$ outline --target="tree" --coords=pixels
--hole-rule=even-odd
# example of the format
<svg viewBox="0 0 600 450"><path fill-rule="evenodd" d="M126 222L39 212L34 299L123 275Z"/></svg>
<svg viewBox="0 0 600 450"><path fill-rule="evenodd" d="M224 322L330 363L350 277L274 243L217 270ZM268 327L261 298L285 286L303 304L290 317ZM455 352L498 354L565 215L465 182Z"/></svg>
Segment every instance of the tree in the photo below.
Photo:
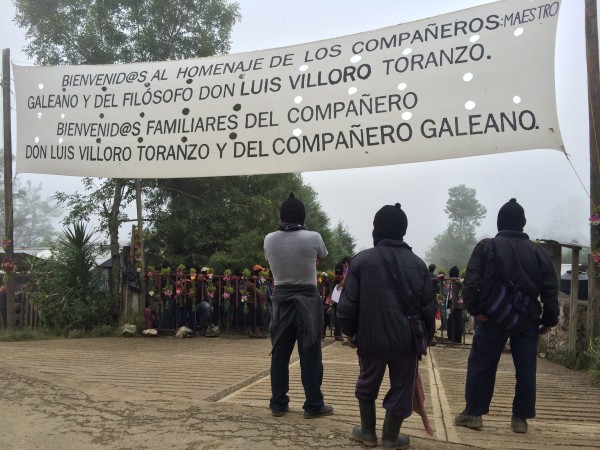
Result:
<svg viewBox="0 0 600 450"><path fill-rule="evenodd" d="M25 30L29 42L25 49L26 54L34 59L39 64L100 64L125 63L211 56L226 53L230 47L230 35L232 26L239 18L238 5L224 0L173 0L166 2L162 0L90 0L86 2L79 0L54 0L42 2L35 0L15 0L16 14L16 23ZM103 219L104 230L109 233L112 265L111 290L114 301L118 301L118 282L120 275L118 232L126 199L130 198L130 182L126 180L107 180L100 183L100 187L85 197L76 193L72 198L61 193L56 197L62 202L81 206L80 211L99 214ZM71 219L88 220L87 216L76 213L71 214ZM93 203L96 197L103 199L102 203ZM92 185L91 181L87 178L87 186Z"/></svg>
<svg viewBox="0 0 600 450"><path fill-rule="evenodd" d="M332 266L346 256L351 256L355 253L356 242L354 238L350 233L345 225L340 220L337 225L332 229L330 243L327 247L329 253L328 260Z"/></svg>
<svg viewBox="0 0 600 450"><path fill-rule="evenodd" d="M448 214L450 221L446 230L435 238L433 247L427 252L427 259L435 264L440 268L448 269L453 266L465 268L473 248L477 242L475 233L476 227L480 225L487 212L486 208L476 199L476 190L462 184L448 189L449 197L444 211Z"/></svg>
<svg viewBox="0 0 600 450"><path fill-rule="evenodd" d="M59 217L59 210L57 205L50 202L50 198L43 198L41 185L34 186L29 180L23 185L15 177L13 188L13 227L14 231L13 238L15 247L29 247L47 245L57 236L53 219ZM0 188L0 225L4 231L5 214L4 207L4 187L3 184ZM4 166L0 164L0 176L4 177ZM3 155L3 150L0 148L0 159Z"/></svg>
<svg viewBox="0 0 600 450"><path fill-rule="evenodd" d="M238 5L224 0L173 0L166 2L162 0L52 0L41 2L37 0L15 0L16 14L16 23L26 30L26 36L29 41L24 50L29 57L34 58L37 64L49 65L70 64L107 64L180 59L209 56L227 53L230 47L230 33L233 25L239 18Z"/></svg>
<svg viewBox="0 0 600 450"><path fill-rule="evenodd" d="M341 228L341 237L330 229L329 219L318 203L316 194L310 186L304 185L299 174L267 175L189 179L172 179L158 180L158 187L147 194L150 222L150 226L145 238L148 261L155 266L166 262L171 268L181 263L189 267L201 267L209 264L218 273L227 268L236 270L251 267L255 264L265 264L263 245L264 236L279 226L279 209L282 201L292 192L303 201L307 210L306 228L320 232L331 255L324 263L333 265L342 252L353 253L354 241L345 228ZM336 244L336 240L341 240L342 244ZM337 252L331 249L340 248Z"/></svg>

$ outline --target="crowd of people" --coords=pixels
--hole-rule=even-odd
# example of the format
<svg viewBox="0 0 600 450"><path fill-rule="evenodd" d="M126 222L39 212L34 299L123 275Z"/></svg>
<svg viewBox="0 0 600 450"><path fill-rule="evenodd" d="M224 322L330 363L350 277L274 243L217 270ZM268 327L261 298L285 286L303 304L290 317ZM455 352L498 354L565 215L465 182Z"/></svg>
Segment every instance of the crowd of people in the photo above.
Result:
<svg viewBox="0 0 600 450"><path fill-rule="evenodd" d="M194 333L205 334L210 337L218 336L217 328L222 327L246 333L251 338L267 338L271 318L272 280L269 269L255 263L250 273L226 271L223 275L215 275L209 267L203 267L197 275L195 271L185 271L181 268L163 273L152 271L147 273L148 281L148 298L146 309L146 327L164 330L175 330L184 327Z"/></svg>
<svg viewBox="0 0 600 450"><path fill-rule="evenodd" d="M436 319L440 321L439 329L441 338L453 343L464 343L464 335L467 333L472 334L476 325L472 317L467 313L462 296L462 278L458 267L454 266L449 270L448 277L443 269L436 273L436 264L430 264L428 268L430 275L437 303Z"/></svg>

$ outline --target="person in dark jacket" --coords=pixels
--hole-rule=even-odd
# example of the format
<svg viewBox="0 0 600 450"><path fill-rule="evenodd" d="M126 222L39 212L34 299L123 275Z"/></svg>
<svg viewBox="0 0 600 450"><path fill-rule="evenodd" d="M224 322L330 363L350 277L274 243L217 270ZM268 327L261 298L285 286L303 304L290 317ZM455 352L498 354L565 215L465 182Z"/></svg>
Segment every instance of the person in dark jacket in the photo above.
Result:
<svg viewBox="0 0 600 450"><path fill-rule="evenodd" d="M464 329L463 308L460 295L462 288L462 284L459 270L457 266L453 266L449 271L450 282L446 301L447 309L451 311L447 319L447 334L449 342L462 343Z"/></svg>
<svg viewBox="0 0 600 450"><path fill-rule="evenodd" d="M319 233L303 229L306 214L304 204L292 194L281 204L280 215L282 223L277 231L268 234L264 241L265 256L270 265L274 281L274 288L272 300L273 312L271 331L272 346L271 361L271 383L272 395L269 405L273 416L281 418L289 409L289 367L290 357L296 343L300 359L301 377L306 399L303 406L305 419L310 419L333 414L333 407L325 404L321 388L323 377L323 370L321 346L321 334L323 326L323 310L320 296L317 289L316 265L329 254Z"/></svg>
<svg viewBox="0 0 600 450"><path fill-rule="evenodd" d="M455 424L478 430L483 427L482 416L488 413L494 389L496 372L500 357L508 338L510 338L512 356L516 371L516 383L512 411L511 427L515 433L527 433L527 419L535 417L536 387L536 365L538 336L557 324L559 314L557 277L550 258L544 249L530 240L523 231L526 221L524 210L514 198L500 208L497 220L498 234L492 239L484 239L477 244L468 263L463 290L463 299L468 312L479 320L479 325L476 329L468 362L465 392L466 408L455 419ZM510 331L501 328L493 318L486 315L487 308L494 297L499 281L497 263L499 263L503 277L513 282L515 286L529 298L528 309L525 321Z"/></svg>
<svg viewBox="0 0 600 450"><path fill-rule="evenodd" d="M410 443L409 437L399 433L402 422L412 414L412 403L419 355L414 350L410 324L405 311L410 315L420 315L425 324L429 341L434 335L436 306L430 274L426 265L403 240L407 230L407 216L398 204L384 206L376 213L373 223L374 248L362 251L354 257L346 276L345 284L337 310L338 321L344 334L349 336L350 345L356 348L359 359L360 371L355 393L359 403L361 426L355 427L352 434L353 438L369 446L377 445L375 403L387 367L389 371L390 388L383 400L383 406L386 410L382 436L382 446L390 448L406 448ZM396 276L402 292L395 289L396 283L390 277L383 258Z"/></svg>

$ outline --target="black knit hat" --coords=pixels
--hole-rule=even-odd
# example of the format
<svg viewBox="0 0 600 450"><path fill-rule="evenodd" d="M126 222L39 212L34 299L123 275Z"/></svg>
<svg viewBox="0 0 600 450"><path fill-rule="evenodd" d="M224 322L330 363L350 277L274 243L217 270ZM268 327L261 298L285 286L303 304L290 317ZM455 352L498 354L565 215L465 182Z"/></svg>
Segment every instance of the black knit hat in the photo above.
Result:
<svg viewBox="0 0 600 450"><path fill-rule="evenodd" d="M384 239L399 240L403 240L403 238L406 233L408 221L406 215L402 209L400 204L396 203L395 205L385 205L375 215L373 223L374 228L372 233L375 246L380 241Z"/></svg>
<svg viewBox="0 0 600 450"><path fill-rule="evenodd" d="M457 266L453 266L449 271L449 277L452 278L458 278L460 277L460 273L458 268Z"/></svg>
<svg viewBox="0 0 600 450"><path fill-rule="evenodd" d="M520 204L518 204L516 198L512 198L499 209L497 220L497 227L498 231L506 230L513 231L522 232L526 222L524 210Z"/></svg>
<svg viewBox="0 0 600 450"><path fill-rule="evenodd" d="M280 218L283 223L298 224L304 224L305 219L306 215L304 204L300 200L296 199L292 191L286 200L281 204L280 213Z"/></svg>

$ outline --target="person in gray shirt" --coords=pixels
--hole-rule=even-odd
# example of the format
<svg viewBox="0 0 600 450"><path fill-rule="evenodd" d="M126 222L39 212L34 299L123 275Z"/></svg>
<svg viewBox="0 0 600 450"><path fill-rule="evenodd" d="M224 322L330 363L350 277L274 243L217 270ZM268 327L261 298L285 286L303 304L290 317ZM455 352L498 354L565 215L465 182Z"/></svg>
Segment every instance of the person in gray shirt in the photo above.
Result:
<svg viewBox="0 0 600 450"><path fill-rule="evenodd" d="M272 395L269 405L273 416L278 417L283 416L289 409L289 361L297 341L300 361L302 383L305 393L304 418L315 418L333 414L333 407L325 404L321 388L323 373L321 346L321 333L323 326L323 314L321 301L317 288L316 265L329 254L319 233L303 229L306 215L304 204L292 194L281 205L280 212L281 224L278 230L267 235L264 241L264 252L274 278L274 290L272 299L273 313L271 331L272 346L271 359L271 381Z"/></svg>

